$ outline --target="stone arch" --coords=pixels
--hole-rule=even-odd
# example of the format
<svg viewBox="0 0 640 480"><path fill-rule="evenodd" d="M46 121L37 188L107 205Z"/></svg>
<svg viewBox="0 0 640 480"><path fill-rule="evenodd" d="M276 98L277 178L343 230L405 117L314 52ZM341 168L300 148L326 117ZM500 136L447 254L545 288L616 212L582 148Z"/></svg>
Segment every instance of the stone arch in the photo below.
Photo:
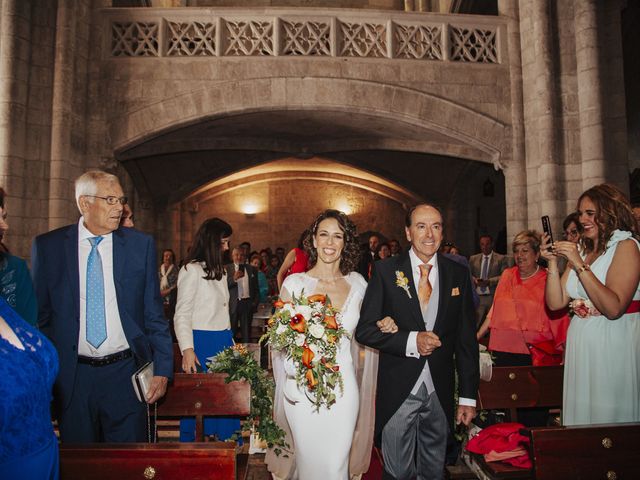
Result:
<svg viewBox="0 0 640 480"><path fill-rule="evenodd" d="M420 127L438 135L445 140L405 145L402 149L454 156L491 163L501 169L510 155L509 126L493 118L467 107L431 94L404 87L368 81L321 77L282 77L243 80L219 83L194 91L165 98L160 101L118 115L108 119L109 131L116 157L124 151L171 130L209 119L265 111L290 110L331 110L374 115Z"/></svg>

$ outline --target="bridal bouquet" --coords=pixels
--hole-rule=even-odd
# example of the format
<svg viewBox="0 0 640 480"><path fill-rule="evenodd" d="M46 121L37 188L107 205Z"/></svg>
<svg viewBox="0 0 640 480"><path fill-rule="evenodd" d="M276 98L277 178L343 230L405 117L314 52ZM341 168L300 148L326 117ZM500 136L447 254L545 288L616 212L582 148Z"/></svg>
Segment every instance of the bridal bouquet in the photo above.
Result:
<svg viewBox="0 0 640 480"><path fill-rule="evenodd" d="M336 363L337 352L340 340L350 334L340 325L340 314L332 305L327 295L314 295L305 297L303 290L298 298L293 295L291 303L278 300L274 303L276 310L268 321L268 329L261 341L265 340L275 349L283 351L287 358L293 361L296 371L296 382L316 408L316 412L323 405L329 408L336 400L335 388L343 389L343 382L339 367Z"/></svg>

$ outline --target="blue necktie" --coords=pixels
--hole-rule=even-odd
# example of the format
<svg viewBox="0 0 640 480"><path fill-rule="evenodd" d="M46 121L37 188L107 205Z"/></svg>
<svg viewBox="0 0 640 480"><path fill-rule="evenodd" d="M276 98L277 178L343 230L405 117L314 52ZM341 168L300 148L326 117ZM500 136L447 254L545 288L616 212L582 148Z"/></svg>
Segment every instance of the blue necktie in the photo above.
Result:
<svg viewBox="0 0 640 480"><path fill-rule="evenodd" d="M103 240L103 237L92 237L88 239L91 244L91 250L89 254L87 265L86 292L86 339L93 347L97 348L107 339L106 324L104 283L102 262L100 254L97 248L98 244Z"/></svg>

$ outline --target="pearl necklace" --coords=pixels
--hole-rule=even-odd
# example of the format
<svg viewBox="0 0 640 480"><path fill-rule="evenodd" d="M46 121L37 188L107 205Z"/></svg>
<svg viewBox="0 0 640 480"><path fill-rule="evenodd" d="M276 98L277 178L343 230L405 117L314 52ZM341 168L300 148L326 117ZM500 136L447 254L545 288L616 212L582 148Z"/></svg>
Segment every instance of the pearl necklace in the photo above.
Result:
<svg viewBox="0 0 640 480"><path fill-rule="evenodd" d="M522 277L521 275L521 280L525 280L530 278L534 276L538 273L540 267L537 264L536 269L532 274L531 274L525 277Z"/></svg>

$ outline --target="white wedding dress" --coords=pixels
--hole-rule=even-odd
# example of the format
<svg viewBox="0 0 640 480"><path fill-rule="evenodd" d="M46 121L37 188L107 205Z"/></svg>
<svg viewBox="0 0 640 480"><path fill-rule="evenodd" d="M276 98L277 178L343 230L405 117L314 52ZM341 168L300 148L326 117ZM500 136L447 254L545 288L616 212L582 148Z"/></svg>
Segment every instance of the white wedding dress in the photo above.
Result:
<svg viewBox="0 0 640 480"><path fill-rule="evenodd" d="M344 383L343 395L337 390L337 400L329 409L322 407L318 412L291 375L294 371L290 360L284 362L287 375L277 375L274 368L275 381L282 383L284 412L292 437L293 449L297 471L284 474L280 471L277 476L283 478L298 478L302 480L349 480L349 457L353 442L358 442L361 451L358 456L366 457L366 466L359 465L360 470L368 468L368 454L371 450L372 424L367 421L366 434L354 436L361 400L358 387L358 380L352 356L352 341L348 338L342 338L337 355L337 360ZM367 285L360 274L353 272L345 277L351 288L341 309L342 326L352 335L358 322L360 308ZM304 273L287 276L282 288L293 295L298 296L304 291L305 297L317 293L324 293L316 290L318 280ZM368 392L369 400L368 409L372 406L373 394ZM367 417L373 417L373 410L369 410ZM276 397L276 411L278 401ZM352 457L352 471L354 461Z"/></svg>

